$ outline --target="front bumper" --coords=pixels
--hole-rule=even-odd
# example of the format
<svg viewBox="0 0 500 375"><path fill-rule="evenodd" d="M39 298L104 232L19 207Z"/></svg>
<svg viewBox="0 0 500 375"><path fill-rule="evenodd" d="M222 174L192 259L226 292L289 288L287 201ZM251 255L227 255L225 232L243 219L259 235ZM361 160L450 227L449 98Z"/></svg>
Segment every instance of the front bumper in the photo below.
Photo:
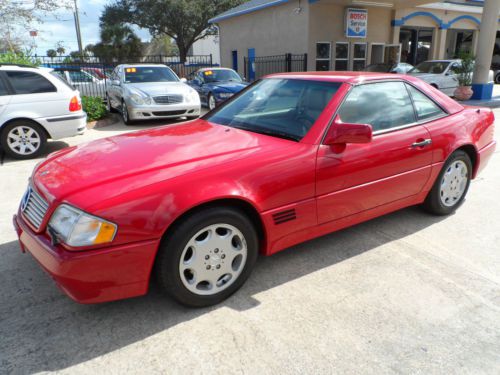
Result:
<svg viewBox="0 0 500 375"><path fill-rule="evenodd" d="M132 120L141 120L169 118L176 118L186 116L192 117L199 116L201 112L201 107L199 103L189 104L185 103L165 105L144 105L140 106L132 103L127 103L127 107L129 112L129 118Z"/></svg>
<svg viewBox="0 0 500 375"><path fill-rule="evenodd" d="M138 296L146 294L148 289L150 274L159 243L159 240L146 241L94 250L75 252L69 251L60 246L53 246L49 238L43 234L37 234L32 231L19 215L14 215L13 223L19 238L21 250L30 253L68 296L77 302L87 304L104 302Z"/></svg>

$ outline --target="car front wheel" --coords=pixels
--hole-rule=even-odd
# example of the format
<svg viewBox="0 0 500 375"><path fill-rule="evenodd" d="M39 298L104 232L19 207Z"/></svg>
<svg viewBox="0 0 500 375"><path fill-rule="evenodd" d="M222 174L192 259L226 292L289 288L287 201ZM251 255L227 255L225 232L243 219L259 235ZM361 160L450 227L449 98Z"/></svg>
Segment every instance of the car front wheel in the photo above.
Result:
<svg viewBox="0 0 500 375"><path fill-rule="evenodd" d="M456 151L450 157L445 164L434 184L425 201L423 207L430 213L438 215L446 215L455 211L458 206L462 203L467 193L470 184L472 173L472 165L469 155L463 151Z"/></svg>
<svg viewBox="0 0 500 375"><path fill-rule="evenodd" d="M125 125L130 125L133 123L131 119L130 121L129 113L127 105L125 101L122 101L121 112L123 121Z"/></svg>
<svg viewBox="0 0 500 375"><path fill-rule="evenodd" d="M216 105L216 101L214 96L211 94L209 94L208 99L208 106L210 110L211 110L215 109Z"/></svg>
<svg viewBox="0 0 500 375"><path fill-rule="evenodd" d="M2 129L0 142L4 151L10 156L16 159L28 159L38 157L43 151L47 141L47 137L43 128L39 125L30 121L16 121L9 124Z"/></svg>
<svg viewBox="0 0 500 375"><path fill-rule="evenodd" d="M256 261L258 253L258 245L257 234L252 223L245 214L235 209L221 207L203 210L196 212L170 230L160 247L156 265L156 274L161 288L178 301L186 306L199 307L214 305L222 301L238 290L249 276Z"/></svg>

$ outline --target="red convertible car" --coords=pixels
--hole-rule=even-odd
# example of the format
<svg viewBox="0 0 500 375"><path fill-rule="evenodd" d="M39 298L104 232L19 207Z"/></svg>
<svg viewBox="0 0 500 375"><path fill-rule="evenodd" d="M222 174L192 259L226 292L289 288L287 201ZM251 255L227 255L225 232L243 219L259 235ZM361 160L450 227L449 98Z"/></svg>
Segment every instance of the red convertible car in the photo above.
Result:
<svg viewBox="0 0 500 375"><path fill-rule="evenodd" d="M156 276L160 286L178 301L189 306L206 306L220 302L236 291L249 276L259 254L270 255L291 246L411 205L421 205L432 214L443 215L451 213L463 202L471 180L484 168L496 147L493 139L494 117L491 109L464 107L417 78L390 74L321 72L271 75L249 86L220 107L197 120L103 139L54 153L36 167L14 220L22 251L28 251L71 298L82 303L96 303L142 295L147 292L151 277Z"/></svg>

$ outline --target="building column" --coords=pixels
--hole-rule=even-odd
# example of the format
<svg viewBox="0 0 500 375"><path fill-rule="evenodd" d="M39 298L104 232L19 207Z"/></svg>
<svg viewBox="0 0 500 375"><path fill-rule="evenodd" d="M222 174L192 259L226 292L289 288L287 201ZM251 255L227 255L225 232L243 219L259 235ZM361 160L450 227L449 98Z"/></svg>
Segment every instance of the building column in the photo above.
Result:
<svg viewBox="0 0 500 375"><path fill-rule="evenodd" d="M444 59L445 57L446 46L447 34L447 29L446 29L439 28L434 30L433 40L432 59L436 60L439 59Z"/></svg>
<svg viewBox="0 0 500 375"><path fill-rule="evenodd" d="M471 49L471 53L475 55L477 54L477 50L479 35L479 30L475 30L474 29L473 34Z"/></svg>
<svg viewBox="0 0 500 375"><path fill-rule="evenodd" d="M500 11L500 0L485 0L484 5L479 33L477 51L473 76L472 85L473 94L472 99L491 99L493 87L493 83L488 83L488 78L496 37L498 21L498 15Z"/></svg>
<svg viewBox="0 0 500 375"><path fill-rule="evenodd" d="M393 26L392 28L393 32L392 37L392 44L399 44L400 32L400 26Z"/></svg>

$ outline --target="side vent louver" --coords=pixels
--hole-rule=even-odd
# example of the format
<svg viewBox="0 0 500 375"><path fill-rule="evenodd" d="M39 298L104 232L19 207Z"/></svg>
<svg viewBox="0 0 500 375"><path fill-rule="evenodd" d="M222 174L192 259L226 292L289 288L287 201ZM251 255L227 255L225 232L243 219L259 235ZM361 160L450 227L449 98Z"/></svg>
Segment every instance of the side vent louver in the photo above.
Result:
<svg viewBox="0 0 500 375"><path fill-rule="evenodd" d="M273 218L276 225L282 224L286 222L291 221L296 219L296 214L295 209L291 209L289 210L288 210L273 214Z"/></svg>

